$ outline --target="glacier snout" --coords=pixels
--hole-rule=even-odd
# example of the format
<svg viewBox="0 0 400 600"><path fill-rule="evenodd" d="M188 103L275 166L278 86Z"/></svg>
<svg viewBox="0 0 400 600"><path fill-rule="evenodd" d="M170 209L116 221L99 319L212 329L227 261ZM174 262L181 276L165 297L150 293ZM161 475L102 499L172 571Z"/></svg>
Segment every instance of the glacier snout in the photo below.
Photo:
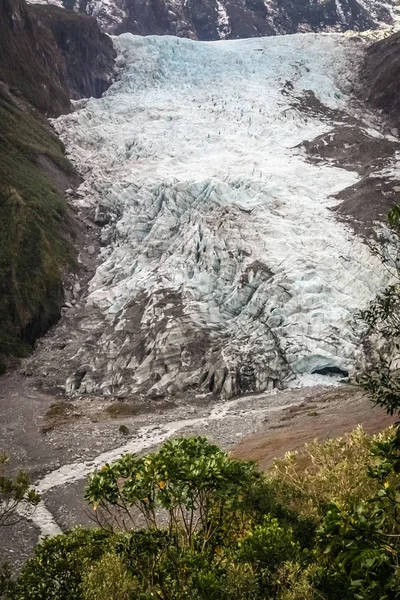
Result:
<svg viewBox="0 0 400 600"><path fill-rule="evenodd" d="M351 370L359 341L352 325L355 311L368 302L384 282L378 260L352 231L333 217L333 195L360 180L358 172L333 166L328 160L315 165L299 145L331 130L333 113L342 121L350 111L347 94L348 76L362 54L362 42L336 35L300 35L209 43L165 37L140 38L126 34L115 39L121 68L119 79L100 100L89 100L84 107L55 121L56 127L85 179L80 190L94 207L99 202L119 218L104 228L104 239L108 242L84 303L73 311L76 327L63 352L69 373L67 392L117 394L145 393L157 397L195 387L226 396L281 387L303 373ZM312 92L327 112L309 110L298 101Z"/></svg>

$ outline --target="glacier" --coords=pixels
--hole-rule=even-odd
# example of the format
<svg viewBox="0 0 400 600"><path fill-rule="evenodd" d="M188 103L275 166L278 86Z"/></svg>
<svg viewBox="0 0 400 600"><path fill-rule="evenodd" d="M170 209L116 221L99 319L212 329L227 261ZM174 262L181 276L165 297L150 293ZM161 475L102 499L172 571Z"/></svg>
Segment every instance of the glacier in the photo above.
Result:
<svg viewBox="0 0 400 600"><path fill-rule="evenodd" d="M331 34L309 34L230 41L202 42L179 38L124 34L113 39L118 52L119 77L102 98L79 101L74 112L54 120L55 127L83 178L75 203L108 215L103 229L100 262L86 297L64 315L70 324L54 367L68 394L146 395L155 398L201 390L228 398L241 393L283 388L309 373L351 372L360 351L359 332L353 321L356 311L367 304L385 283L387 275L362 238L334 217L335 194L360 180L357 170L340 168L328 160L317 164L308 158L301 143L326 133L355 113L350 94L352 78L363 55L364 42L358 38ZM377 136L372 118L363 131L366 136Z"/></svg>

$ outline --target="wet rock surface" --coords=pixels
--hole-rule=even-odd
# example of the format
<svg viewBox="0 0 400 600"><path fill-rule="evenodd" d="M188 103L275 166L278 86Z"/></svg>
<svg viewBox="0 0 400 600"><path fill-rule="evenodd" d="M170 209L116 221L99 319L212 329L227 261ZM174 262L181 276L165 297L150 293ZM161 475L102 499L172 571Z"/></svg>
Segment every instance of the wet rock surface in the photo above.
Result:
<svg viewBox="0 0 400 600"><path fill-rule="evenodd" d="M55 116L70 110L70 98L79 98L91 96L99 97L110 85L114 72L115 52L109 37L101 33L95 20L84 15L69 12L52 5L27 5L25 0L3 0L0 7L0 80L12 89L12 93L23 98L46 116Z"/></svg>
<svg viewBox="0 0 400 600"><path fill-rule="evenodd" d="M397 33L385 39L379 41L371 45L366 54L362 75L362 87L360 94L372 107L381 111L387 118L390 124L398 129L400 128L400 104L399 85L398 85L400 74L400 33Z"/></svg>
<svg viewBox="0 0 400 600"><path fill-rule="evenodd" d="M55 6L35 5L29 7L29 11L32 16L53 39L56 47L61 54L64 63L63 67L66 77L66 85L69 97L73 99L92 97L100 97L109 87L115 74L115 60L116 54L111 39L99 30L96 21L88 16L67 11Z"/></svg>
<svg viewBox="0 0 400 600"><path fill-rule="evenodd" d="M201 40L232 39L287 34L302 32L341 32L349 30L362 31L393 25L397 22L397 0L326 0L322 3L311 0L77 0L69 0L68 7L78 11L84 11L95 17L104 31L115 34L128 32L141 35L173 35ZM45 2L62 4L61 0L31 0L31 2Z"/></svg>

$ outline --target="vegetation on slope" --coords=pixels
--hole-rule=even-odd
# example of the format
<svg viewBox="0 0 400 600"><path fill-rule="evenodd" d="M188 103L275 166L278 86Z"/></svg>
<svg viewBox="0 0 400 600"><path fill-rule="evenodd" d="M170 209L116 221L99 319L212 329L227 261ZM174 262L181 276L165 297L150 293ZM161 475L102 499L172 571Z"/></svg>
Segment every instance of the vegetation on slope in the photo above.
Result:
<svg viewBox="0 0 400 600"><path fill-rule="evenodd" d="M0 90L0 312L0 369L4 369L4 356L23 356L38 336L44 333L59 317L62 298L62 269L71 264L72 251L65 235L66 201L40 167L38 161L42 157L51 162L61 173L72 174L72 167L63 154L63 145L37 116L25 113L17 107L8 94Z"/></svg>
<svg viewBox="0 0 400 600"><path fill-rule="evenodd" d="M169 441L157 452L140 458L129 454L92 475L85 495L100 527L96 529L77 529L41 542L15 582L9 579L3 582L3 597L13 600L184 600L388 600L400 594L398 557L400 548L400 526L397 519L399 485L398 458L393 453L397 430L392 429L371 439L360 428L342 439L310 444L304 449L310 465L305 469L294 454L288 455L267 475L260 474L253 463L233 459L203 438L188 438Z"/></svg>
<svg viewBox="0 0 400 600"><path fill-rule="evenodd" d="M0 294L0 375L4 370L10 356L24 356L30 349L36 338L43 334L59 317L63 297L62 274L66 267L71 266L72 250L65 236L67 228L67 207L63 194L73 170L63 154L64 149L40 114L55 116L70 110L70 97L100 96L110 84L114 69L115 50L109 37L101 33L95 20L89 17L67 12L54 6L27 6L24 0L1 0L0 5Z"/></svg>

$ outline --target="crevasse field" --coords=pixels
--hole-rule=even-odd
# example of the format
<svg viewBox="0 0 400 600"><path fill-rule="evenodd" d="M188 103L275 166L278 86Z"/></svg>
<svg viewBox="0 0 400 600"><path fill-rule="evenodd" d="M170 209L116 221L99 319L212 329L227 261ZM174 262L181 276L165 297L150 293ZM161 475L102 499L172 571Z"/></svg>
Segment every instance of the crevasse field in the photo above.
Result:
<svg viewBox="0 0 400 600"><path fill-rule="evenodd" d="M102 232L104 246L99 266L67 346L68 392L179 394L193 385L228 397L245 391L262 391L287 384L302 375L327 370L351 370L357 353L358 337L353 323L355 311L367 303L383 283L384 273L362 240L337 220L330 209L338 202L331 196L356 182L360 175L329 164L313 164L299 144L327 132L351 110L346 91L363 47L360 41L337 35L300 35L205 43L169 37L138 37L126 34L114 39L119 55L119 77L102 99L88 101L73 113L54 122L71 156L85 179L80 191L83 202L112 216Z"/></svg>

